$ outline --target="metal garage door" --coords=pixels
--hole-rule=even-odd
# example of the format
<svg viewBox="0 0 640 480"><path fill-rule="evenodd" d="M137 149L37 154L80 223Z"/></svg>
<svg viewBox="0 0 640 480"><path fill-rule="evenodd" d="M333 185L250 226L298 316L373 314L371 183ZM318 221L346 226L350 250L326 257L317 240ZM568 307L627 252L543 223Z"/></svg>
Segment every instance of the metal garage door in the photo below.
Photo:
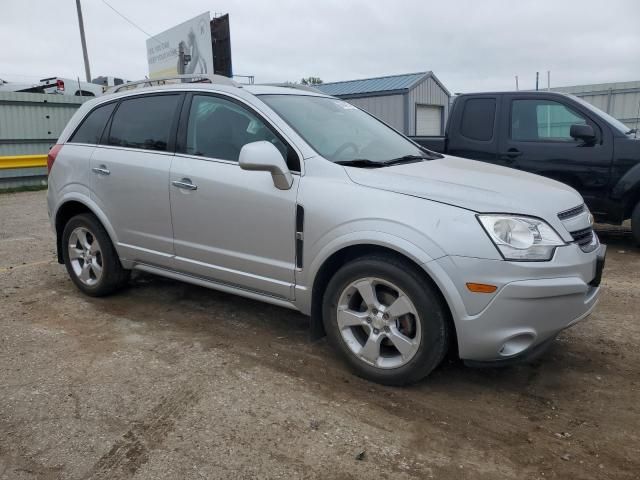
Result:
<svg viewBox="0 0 640 480"><path fill-rule="evenodd" d="M416 136L438 136L442 134L442 106L422 105L416 105Z"/></svg>

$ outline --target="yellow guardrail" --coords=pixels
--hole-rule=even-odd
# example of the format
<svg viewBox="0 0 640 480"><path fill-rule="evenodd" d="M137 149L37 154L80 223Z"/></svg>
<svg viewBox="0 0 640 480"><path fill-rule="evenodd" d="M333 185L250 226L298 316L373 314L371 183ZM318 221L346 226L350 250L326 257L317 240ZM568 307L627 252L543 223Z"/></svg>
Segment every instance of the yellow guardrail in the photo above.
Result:
<svg viewBox="0 0 640 480"><path fill-rule="evenodd" d="M0 169L32 168L39 167L47 167L47 154L40 154L38 155L30 155L8 156L0 156Z"/></svg>

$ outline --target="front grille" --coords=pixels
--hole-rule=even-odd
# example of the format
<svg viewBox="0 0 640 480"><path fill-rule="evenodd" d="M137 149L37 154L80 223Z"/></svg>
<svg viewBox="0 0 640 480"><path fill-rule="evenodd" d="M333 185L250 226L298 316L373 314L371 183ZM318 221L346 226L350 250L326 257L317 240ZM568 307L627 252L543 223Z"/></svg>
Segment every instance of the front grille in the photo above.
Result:
<svg viewBox="0 0 640 480"><path fill-rule="evenodd" d="M584 247L590 245L593 239L594 232L591 226L587 228L571 232L570 233L575 243L577 243L580 247Z"/></svg>
<svg viewBox="0 0 640 480"><path fill-rule="evenodd" d="M566 220L577 216L584 212L586 207L583 203L582 205L566 210L562 212L558 213L558 218L561 220Z"/></svg>

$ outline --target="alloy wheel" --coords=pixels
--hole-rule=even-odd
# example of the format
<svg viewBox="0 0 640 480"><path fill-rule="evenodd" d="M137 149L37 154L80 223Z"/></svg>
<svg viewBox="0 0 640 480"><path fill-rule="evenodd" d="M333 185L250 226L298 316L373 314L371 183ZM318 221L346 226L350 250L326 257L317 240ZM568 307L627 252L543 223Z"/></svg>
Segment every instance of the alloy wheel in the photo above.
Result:
<svg viewBox="0 0 640 480"><path fill-rule="evenodd" d="M72 269L79 280L84 284L88 286L95 286L100 280L103 273L103 260L101 247L98 241L91 231L84 227L78 227L74 229L69 237L68 250L69 259Z"/></svg>
<svg viewBox="0 0 640 480"><path fill-rule="evenodd" d="M354 355L367 364L384 369L398 368L409 362L416 354L420 345L421 331L421 322L416 308L412 301L399 287L388 281L373 277L365 277L350 283L343 291L339 298L337 310L337 324L343 340Z"/></svg>

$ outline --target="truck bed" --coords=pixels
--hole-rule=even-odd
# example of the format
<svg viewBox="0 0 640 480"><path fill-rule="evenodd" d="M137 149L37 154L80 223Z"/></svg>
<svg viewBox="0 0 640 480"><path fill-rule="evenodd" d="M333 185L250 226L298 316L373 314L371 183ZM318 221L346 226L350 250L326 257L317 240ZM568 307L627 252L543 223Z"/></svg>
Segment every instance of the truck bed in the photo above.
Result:
<svg viewBox="0 0 640 480"><path fill-rule="evenodd" d="M446 137L442 136L440 137L431 136L427 137L409 137L410 139L429 150L434 151L440 153L446 153Z"/></svg>

